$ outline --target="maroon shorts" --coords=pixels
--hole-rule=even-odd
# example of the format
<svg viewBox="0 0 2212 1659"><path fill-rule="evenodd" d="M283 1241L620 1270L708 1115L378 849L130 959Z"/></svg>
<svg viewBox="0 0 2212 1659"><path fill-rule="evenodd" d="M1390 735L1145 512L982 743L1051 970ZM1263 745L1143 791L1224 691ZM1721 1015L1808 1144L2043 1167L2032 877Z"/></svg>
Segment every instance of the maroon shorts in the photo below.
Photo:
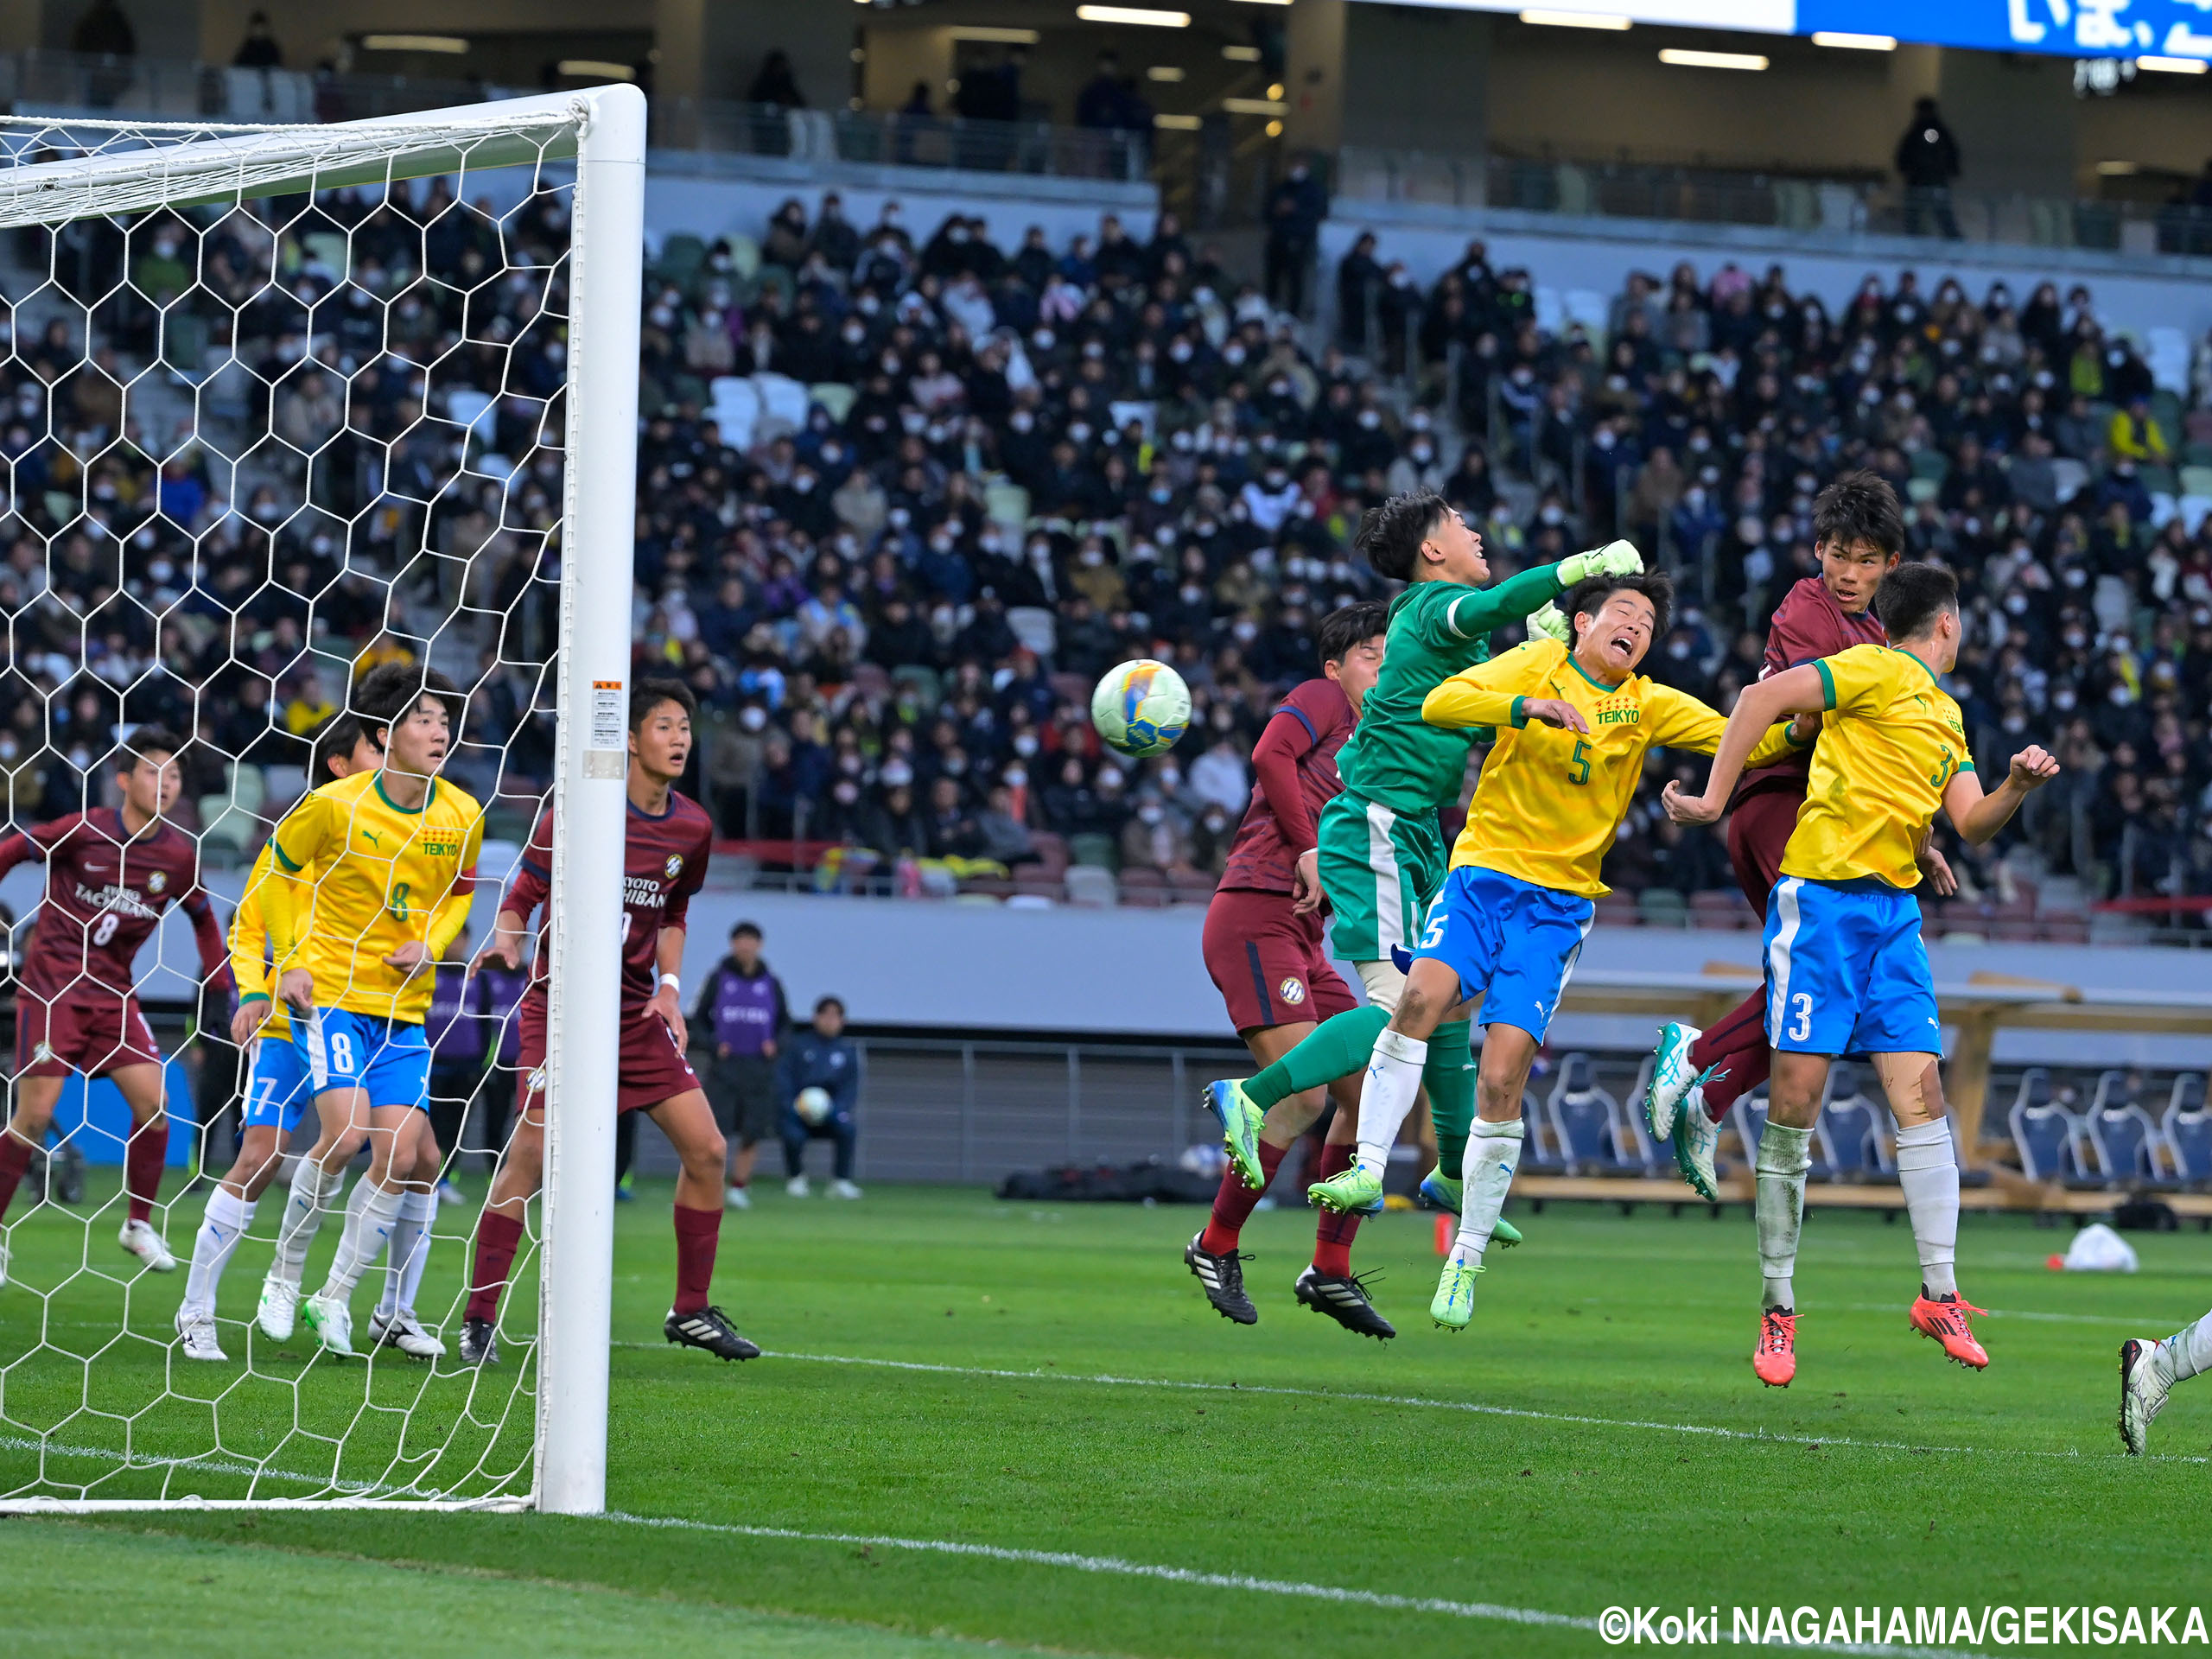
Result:
<svg viewBox="0 0 2212 1659"><path fill-rule="evenodd" d="M1781 874L1780 864L1803 799L1801 794L1777 789L1748 795L1732 808L1726 830L1726 843L1731 861L1742 890L1763 924L1770 894Z"/></svg>
<svg viewBox="0 0 2212 1659"><path fill-rule="evenodd" d="M1289 895L1239 889L1217 891L1208 906L1203 934L1204 960L1238 1033L1303 1021L1319 1021L1359 1006L1323 950L1324 919L1319 912L1294 916Z"/></svg>
<svg viewBox="0 0 2212 1659"><path fill-rule="evenodd" d="M624 1012L620 1031L616 1109L618 1114L648 1109L702 1086L677 1045L672 1031L658 1014L642 1010ZM540 1103L546 1050L546 1004L527 997L518 1007L518 1110L527 1113Z"/></svg>
<svg viewBox="0 0 2212 1659"><path fill-rule="evenodd" d="M54 995L50 1001L27 987L17 996L16 1076L21 1077L62 1077L75 1073L96 1078L134 1065L160 1065L162 1058L135 995L89 986Z"/></svg>

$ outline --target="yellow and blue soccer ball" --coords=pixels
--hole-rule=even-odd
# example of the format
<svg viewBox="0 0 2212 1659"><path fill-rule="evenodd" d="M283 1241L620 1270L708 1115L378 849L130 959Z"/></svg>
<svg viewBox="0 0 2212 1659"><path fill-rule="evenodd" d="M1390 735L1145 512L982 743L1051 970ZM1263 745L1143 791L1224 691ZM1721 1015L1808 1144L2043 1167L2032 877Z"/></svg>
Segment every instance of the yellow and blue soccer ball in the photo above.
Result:
<svg viewBox="0 0 2212 1659"><path fill-rule="evenodd" d="M818 1086L810 1086L798 1091L793 1102L794 1113L808 1126L817 1126L826 1122L834 1112L833 1098L826 1090Z"/></svg>
<svg viewBox="0 0 2212 1659"><path fill-rule="evenodd" d="M1100 680L1091 700L1091 715L1096 728L1108 746L1128 756L1142 757L1166 752L1183 735L1189 723L1192 702L1186 684L1170 665L1153 659L1135 659L1112 669Z"/></svg>

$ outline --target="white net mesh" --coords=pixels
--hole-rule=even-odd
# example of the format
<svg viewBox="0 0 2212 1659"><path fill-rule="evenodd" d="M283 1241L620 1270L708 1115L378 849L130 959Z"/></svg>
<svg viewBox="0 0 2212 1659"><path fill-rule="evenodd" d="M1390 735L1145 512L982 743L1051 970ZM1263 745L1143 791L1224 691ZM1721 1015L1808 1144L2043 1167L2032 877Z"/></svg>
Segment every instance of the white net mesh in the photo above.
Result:
<svg viewBox="0 0 2212 1659"><path fill-rule="evenodd" d="M479 934L551 785L575 123L539 101L407 122L262 131L125 124L0 122L1 454L9 468L0 577L10 651L0 679L0 775L8 791L16 1053L10 1096L19 1137L40 1143L4 1216L7 1283L0 1287L0 1500L518 1501L533 1481L537 1229L527 1230L503 1300L498 1365L464 1368L455 1352L480 1199L511 1119L517 976L464 982L458 960L439 969L430 1108L448 1180L468 1201L436 1204L415 1310L448 1354L428 1364L384 1347L365 1365L323 1355L305 1325L279 1342L252 1324L289 1188L278 1166L211 1292L222 1362L188 1359L175 1321L194 1252L222 1256L217 1180L232 1167L252 1052L231 1042L232 1001L209 983L187 899L195 875L226 929L254 856L289 802L327 777L311 742L363 671L391 659L434 666L468 694L446 777L485 804L486 838L474 913ZM119 772L149 726L177 733L182 787L162 830L139 841ZM136 1196L176 1264L159 1272L123 1245ZM355 1347L370 1352L371 1301L400 1277L387 1259L354 1295ZM151 1193L149 1104L166 1091L168 1164ZM312 1292L339 1238L340 1192L304 1268ZM314 1140L310 1103L287 1150Z"/></svg>

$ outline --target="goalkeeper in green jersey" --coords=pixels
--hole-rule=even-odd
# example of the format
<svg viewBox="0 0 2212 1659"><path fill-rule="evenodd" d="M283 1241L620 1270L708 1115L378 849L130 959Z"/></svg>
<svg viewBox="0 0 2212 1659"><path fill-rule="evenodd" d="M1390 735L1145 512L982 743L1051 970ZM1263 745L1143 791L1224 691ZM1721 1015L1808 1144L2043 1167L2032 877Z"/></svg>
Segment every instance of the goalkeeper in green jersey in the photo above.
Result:
<svg viewBox="0 0 2212 1659"><path fill-rule="evenodd" d="M1392 603L1380 677L1363 703L1358 728L1337 757L1344 790L1322 809L1316 847L1298 860L1299 909L1331 906L1333 955L1355 965L1369 996L1369 1006L1330 1018L1287 1054L1246 1080L1210 1083L1205 1103L1224 1124L1225 1148L1249 1185L1262 1185L1256 1142L1267 1112L1282 1099L1363 1070L1403 989L1404 974L1392 963L1392 950L1408 948L1446 874L1448 855L1439 813L1461 796L1469 750L1489 733L1430 727L1420 715L1426 695L1451 677L1488 659L1492 632L1546 608L1559 594L1589 575L1639 572L1642 558L1625 541L1529 570L1491 588L1482 538L1439 493L1421 491L1396 496L1365 515L1355 543L1378 574L1408 584ZM1429 1203L1458 1212L1460 1162L1475 1109L1474 1077L1465 1010L1455 1009L1431 1039L1423 1077L1438 1140L1439 1166L1421 1184ZM1382 1323L1363 1295L1334 1294L1311 1305L1365 1335ZM1349 1148L1325 1147L1319 1179L1338 1173ZM1501 1244L1518 1242L1509 1226L1497 1235Z"/></svg>

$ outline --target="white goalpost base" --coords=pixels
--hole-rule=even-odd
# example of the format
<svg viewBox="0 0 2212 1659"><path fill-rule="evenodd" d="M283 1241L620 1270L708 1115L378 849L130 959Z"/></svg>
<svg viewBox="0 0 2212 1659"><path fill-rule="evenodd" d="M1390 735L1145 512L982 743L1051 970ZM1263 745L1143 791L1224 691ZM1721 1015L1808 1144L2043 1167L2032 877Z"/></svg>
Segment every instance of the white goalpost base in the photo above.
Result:
<svg viewBox="0 0 2212 1659"><path fill-rule="evenodd" d="M37 1202L28 1180L7 1217L16 1264L0 1296L0 1513L89 1514L142 1509L604 1510L623 860L646 104L636 87L615 86L399 118L256 130L143 122L0 121L0 232L191 209L222 219L270 199L458 175L502 167L524 168L543 194L547 163L574 163L567 251L567 353L563 404L561 511L537 556L559 558L557 644L537 671L552 683L556 721L549 797L558 816L546 939L550 955L546 1127L536 1344L499 1372L462 1373L450 1355L428 1373L393 1358L341 1366L319 1355L283 1371L187 1363L168 1313L182 1275L165 1281L108 1266L120 1197L80 1223L57 1210L38 1225L83 1224L85 1262L54 1288L39 1287L20 1226ZM479 551L395 545L404 574L461 597L423 651L467 649L461 620L491 627L504 654L507 636L474 595L496 540L516 541L503 507ZM56 1299L123 1287L121 1321L79 1355L54 1335ZM77 499L47 499L49 566L95 517L89 479L127 440L122 431L82 463ZM420 507L423 526L448 505L447 480L424 501L395 485L404 435L386 441L372 472L399 522ZM164 391L162 344L126 383L122 397L190 405L195 440L209 381ZM281 478L303 452L277 441L272 401L252 466L226 458L233 516L251 467ZM266 1255L267 1217L220 1293L226 1343ZM161 1198L180 1265L200 1215L174 1171ZM156 1395L117 1398L111 1376L154 1363L147 1343L169 1349ZM74 296L50 273L51 309L76 319L90 364L98 301ZM346 430L305 450L298 526L315 517L315 467ZM529 1454L483 1467L527 1402ZM358 1439L386 1464L380 1479L340 1471ZM473 919L481 938L500 895L488 881L476 894ZM208 1448L197 1455L162 1456L143 1443L167 1437ZM437 1471L454 1445L486 1445L453 1476ZM181 303L155 302L156 337L166 343ZM147 1477L147 1496L104 1496L121 1477ZM264 1485L322 1484L316 1496L258 1497ZM296 273L271 267L263 293L283 298ZM466 474L473 429L444 434ZM401 359L378 353L342 376L351 402L353 377ZM34 299L7 296L19 339ZM171 453L157 441L130 454L156 467ZM411 368L434 392L446 358ZM270 530L270 584L279 588L280 531ZM418 280L462 287L459 273L423 270ZM413 434L452 425L418 408ZM434 1421L427 1446L410 1439L418 1414ZM194 565L212 528L187 531ZM371 575L397 604L399 575ZM497 344L474 339L465 297L462 346ZM189 1491L215 1471L221 1491ZM240 1452L231 1435L274 1447ZM281 1211L281 1182L260 1203ZM504 741L493 774L507 775Z"/></svg>

